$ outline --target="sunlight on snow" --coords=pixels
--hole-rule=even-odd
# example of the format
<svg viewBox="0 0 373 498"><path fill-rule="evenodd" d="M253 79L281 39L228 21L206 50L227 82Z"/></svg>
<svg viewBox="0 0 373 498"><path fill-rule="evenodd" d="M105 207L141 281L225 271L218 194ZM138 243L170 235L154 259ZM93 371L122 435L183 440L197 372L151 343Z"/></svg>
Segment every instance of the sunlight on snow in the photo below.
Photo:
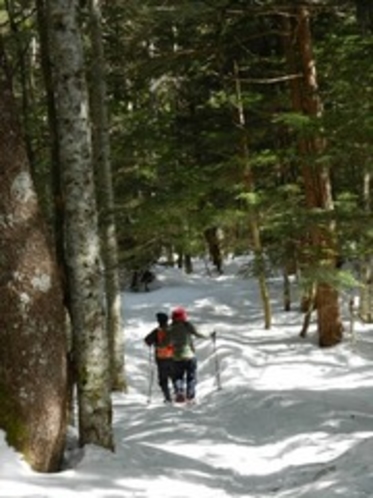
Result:
<svg viewBox="0 0 373 498"><path fill-rule="evenodd" d="M122 292L123 323L126 345L126 372L129 385L128 393L114 393L113 398L113 414L116 449L114 453L88 445L78 461L73 451L66 457L71 467L56 474L42 475L32 472L7 444L0 430L0 498L314 498L371 498L373 486L373 368L373 339L371 326L356 321L353 340L348 338L336 348L320 349L317 345L316 320L312 318L308 336L304 340L299 337L303 317L297 310L287 313L283 312L281 287L270 280L274 322L271 330L263 330L263 317L256 280L237 276L237 270L247 258L237 258L226 263L224 276L216 277L206 274L205 264L195 265L195 275L188 275L176 268L156 267L158 286L153 292ZM191 407L165 406L158 386L152 351L145 347L143 338L155 325L155 314L160 310L168 312L176 305L182 305L202 332L217 330L217 355L210 340L196 340L198 369L197 404ZM217 390L217 359L223 389Z"/></svg>
<svg viewBox="0 0 373 498"><path fill-rule="evenodd" d="M277 390L298 388L305 387L309 390L330 390L331 388L338 389L353 389L357 387L373 387L373 370L363 378L361 374L357 375L351 374L349 369L336 368L335 366L321 364L316 370L313 364L307 364L305 358L303 365L297 362L277 365L273 364L269 365L268 368L264 368L260 376L255 382L256 389L265 389L269 388ZM324 382L327 377L329 382ZM296 385L293 383L296 379Z"/></svg>
<svg viewBox="0 0 373 498"><path fill-rule="evenodd" d="M177 473L176 471L174 478L161 476L153 478L149 482L145 479L133 479L117 480L118 484L122 484L127 489L129 488L133 494L126 496L130 497L145 496L142 494L140 495L136 490L145 488L144 486L148 488L149 496L151 495L154 498L169 498L167 497L178 498L194 497L197 498L230 498L230 495L221 489L210 488L209 486L199 483L187 482L187 480L183 480L183 472Z"/></svg>
<svg viewBox="0 0 373 498"><path fill-rule="evenodd" d="M337 435L332 436L323 432L318 432L311 434L305 434L289 438L285 441L259 446L254 446L211 443L207 444L202 441L197 446L179 443L175 445L171 444L159 445L145 444L152 447L159 448L170 453L199 460L216 468L229 469L241 475L267 475L279 472L291 466L300 466L323 462L327 462L340 456L360 441L373 436L373 432L356 433L352 436L342 438Z"/></svg>

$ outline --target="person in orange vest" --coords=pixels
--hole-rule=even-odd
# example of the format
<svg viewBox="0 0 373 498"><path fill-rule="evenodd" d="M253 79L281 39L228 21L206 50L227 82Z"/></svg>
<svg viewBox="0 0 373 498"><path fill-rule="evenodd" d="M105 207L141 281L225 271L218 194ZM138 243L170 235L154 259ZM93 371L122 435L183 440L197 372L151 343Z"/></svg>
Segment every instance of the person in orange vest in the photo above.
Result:
<svg viewBox="0 0 373 498"><path fill-rule="evenodd" d="M158 374L158 382L164 396L164 402L172 402L169 383L174 384L174 368L173 356L174 350L171 342L168 321L168 316L166 313L160 312L155 315L159 325L149 333L144 339L145 342L149 347L154 346L155 358Z"/></svg>

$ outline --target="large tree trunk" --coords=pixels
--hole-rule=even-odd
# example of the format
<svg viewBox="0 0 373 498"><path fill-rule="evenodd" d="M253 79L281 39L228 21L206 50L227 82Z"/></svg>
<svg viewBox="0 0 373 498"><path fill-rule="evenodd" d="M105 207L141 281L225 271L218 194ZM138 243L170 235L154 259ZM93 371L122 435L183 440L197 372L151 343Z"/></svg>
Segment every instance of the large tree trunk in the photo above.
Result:
<svg viewBox="0 0 373 498"><path fill-rule="evenodd" d="M101 0L89 0L90 16L90 33L92 57L90 84L91 92L91 112L93 127L93 154L94 168L96 172L100 230L102 245L102 257L104 266L106 309L106 321L109 341L111 368L111 377L112 389L116 391L126 390L126 384L124 368L124 336L121 317L121 304L116 229L114 210L114 195L110 157L109 124L107 108L105 68L105 63L102 37L101 14Z"/></svg>
<svg viewBox="0 0 373 498"><path fill-rule="evenodd" d="M320 346L333 346L342 340L342 326L339 308L339 295L328 278L335 271L337 254L335 242L335 227L333 222L324 221L323 225L311 219L308 239L312 246L311 251L307 250L307 263L315 276L316 286L316 300L319 341ZM291 93L294 110L302 113L314 119L320 118L323 112L322 104L318 92L316 69L312 48L312 38L309 25L309 13L307 7L301 6L294 9L297 24L292 30L289 21L284 17L288 34L285 45L287 60L292 72L295 68L296 64L295 50L298 49L303 78L291 81ZM314 160L324 152L326 146L325 139L317 133L299 140L299 146L304 184L306 203L307 208L311 211L316 208L320 211L330 212L334 209L331 190L329 167ZM296 47L290 43L290 39L297 41Z"/></svg>
<svg viewBox="0 0 373 498"><path fill-rule="evenodd" d="M65 226L68 275L71 300L75 369L77 376L79 415L79 431L81 444L95 444L108 448L113 447L110 369L108 341L104 320L104 300L103 285L100 267L100 249L98 233L98 220L95 196L89 116L88 93L85 78L84 58L81 36L77 20L78 0L49 0L50 20L51 58L55 69L56 97L58 116L61 163L63 175L62 179L65 198Z"/></svg>
<svg viewBox="0 0 373 498"><path fill-rule="evenodd" d="M320 118L323 112L322 104L318 92L318 88L315 62L312 49L312 38L309 23L309 13L307 8L303 6L297 9L299 28L299 46L304 77L303 83L304 91L302 100L304 112L312 118ZM319 340L320 346L333 346L341 341L343 329L340 316L339 305L339 293L331 283L321 277L318 281L316 298ZM326 212L330 212L334 209L329 167L322 164L309 165L303 157L303 174L307 206L309 209L320 208ZM337 252L335 243L336 239L334 222L325 222L323 228L316 224L312 228L311 235L313 244L317 249L321 274L330 275L335 270ZM307 140L308 152L313 158L324 152L326 144L323 138L317 134Z"/></svg>
<svg viewBox="0 0 373 498"><path fill-rule="evenodd" d="M58 469L62 458L66 425L67 380L66 371L66 342L63 299L58 277L57 265L48 244L46 225L41 217L20 128L15 116L17 111L6 75L4 54L0 46L0 223L1 227L0 248L0 394L0 426L7 434L8 442L25 455L26 459L36 471L54 471Z"/></svg>
<svg viewBox="0 0 373 498"><path fill-rule="evenodd" d="M68 286L67 267L65 253L65 239L64 235L65 217L64 197L62 187L60 156L60 150L58 136L57 113L55 99L52 67L50 57L50 49L48 23L48 17L47 0L36 0L37 16L41 63L46 95L49 136L49 145L51 166L50 170L51 176L51 184L50 188L53 198L53 206L51 216L53 223L53 236L55 249L64 298L64 303L67 311L66 316L66 326L68 338L68 379L69 389L68 400L70 417L70 422L74 424L74 387L75 379L73 362L70 303L71 303Z"/></svg>

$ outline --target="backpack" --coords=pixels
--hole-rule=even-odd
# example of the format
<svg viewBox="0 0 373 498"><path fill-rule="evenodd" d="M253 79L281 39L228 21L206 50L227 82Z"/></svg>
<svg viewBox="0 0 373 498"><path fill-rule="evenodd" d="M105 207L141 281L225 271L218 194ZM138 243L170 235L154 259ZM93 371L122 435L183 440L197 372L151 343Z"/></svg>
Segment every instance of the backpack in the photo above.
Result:
<svg viewBox="0 0 373 498"><path fill-rule="evenodd" d="M160 327L156 330L155 353L157 358L161 359L172 358L174 353L174 349L172 343L171 345L169 333L167 329L166 330Z"/></svg>

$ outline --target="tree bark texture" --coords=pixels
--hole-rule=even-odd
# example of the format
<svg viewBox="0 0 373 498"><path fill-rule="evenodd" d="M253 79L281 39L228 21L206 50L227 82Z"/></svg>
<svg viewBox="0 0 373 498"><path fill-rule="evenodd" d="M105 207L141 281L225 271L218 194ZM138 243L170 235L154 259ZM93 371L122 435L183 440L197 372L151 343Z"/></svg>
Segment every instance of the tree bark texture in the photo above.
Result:
<svg viewBox="0 0 373 498"><path fill-rule="evenodd" d="M80 444L94 444L113 449L111 392L110 387L110 370L108 340L104 320L104 300L103 283L100 265L100 246L98 232L98 222L92 161L92 149L89 116L88 93L85 76L84 56L80 29L77 20L78 0L49 0L51 58L54 68L62 176L65 204L65 233L66 255L71 303L70 307L72 319L75 368L77 379Z"/></svg>
<svg viewBox="0 0 373 498"><path fill-rule="evenodd" d="M55 100L53 76L50 54L49 32L48 25L48 11L47 0L36 0L36 8L38 29L40 48L40 59L45 89L48 121L49 137L49 144L51 167L51 188L53 199L53 208L51 214L53 221L53 234L54 244L59 272L62 285L65 306L67 311L66 316L66 326L68 338L68 379L69 389L68 400L70 419L74 421L74 390L75 378L74 367L72 359L72 340L71 325L70 298L68 285L67 268L65 250L65 233L64 229L65 223L65 215L64 198L62 188L62 170L60 162L60 151L58 135L57 113Z"/></svg>
<svg viewBox="0 0 373 498"><path fill-rule="evenodd" d="M223 257L221 247L222 235L221 235L218 227L214 226L213 227L209 227L204 230L204 236L207 244L209 256L218 273L221 274L223 273Z"/></svg>
<svg viewBox="0 0 373 498"><path fill-rule="evenodd" d="M126 385L124 363L124 334L122 324L118 258L116 228L114 210L114 195L110 157L109 124L107 105L107 100L104 49L103 50L101 12L101 0L89 0L90 20L90 34L92 58L90 79L91 111L93 130L93 160L96 173L97 196L99 211L99 222L102 245L102 256L104 267L106 307L106 323L109 339L111 382L113 391L126 391Z"/></svg>
<svg viewBox="0 0 373 498"><path fill-rule="evenodd" d="M19 123L16 118L16 108L10 84L6 74L4 54L0 46L0 224L1 230L0 247L0 427L6 431L8 442L24 455L29 464L37 471L57 471L62 459L66 429L67 375L66 360L67 350L64 323L65 315L56 262L49 245L46 226L41 216Z"/></svg>
<svg viewBox="0 0 373 498"><path fill-rule="evenodd" d="M360 279L362 283L360 290L359 313L360 317L367 323L373 323L373 258L366 249L363 253L360 264ZM371 191L372 175L370 171L366 170L364 173L363 184L363 196L364 208L367 215L371 215Z"/></svg>
<svg viewBox="0 0 373 498"><path fill-rule="evenodd" d="M306 258L311 266L318 262L316 298L317 306L317 321L320 346L333 346L342 340L342 326L339 307L339 295L331 283L323 279L323 275L330 275L336 267L336 258L335 227L333 222L318 223L313 221L310 225L309 236L305 238L311 246L311 250ZM285 41L285 50L289 67L293 71L298 59L304 78L290 81L293 109L308 116L312 119L317 119L322 116L323 110L322 104L318 91L316 68L312 47L312 37L309 24L309 13L306 6L295 7L296 24L292 27L286 18L284 18L288 35ZM324 152L326 145L325 138L317 132L310 136L299 138L299 147L306 203L306 207L311 211L317 209L326 213L334 210L331 187L329 168L322 163L318 163L315 159ZM292 45L290 39L296 40L296 44Z"/></svg>

